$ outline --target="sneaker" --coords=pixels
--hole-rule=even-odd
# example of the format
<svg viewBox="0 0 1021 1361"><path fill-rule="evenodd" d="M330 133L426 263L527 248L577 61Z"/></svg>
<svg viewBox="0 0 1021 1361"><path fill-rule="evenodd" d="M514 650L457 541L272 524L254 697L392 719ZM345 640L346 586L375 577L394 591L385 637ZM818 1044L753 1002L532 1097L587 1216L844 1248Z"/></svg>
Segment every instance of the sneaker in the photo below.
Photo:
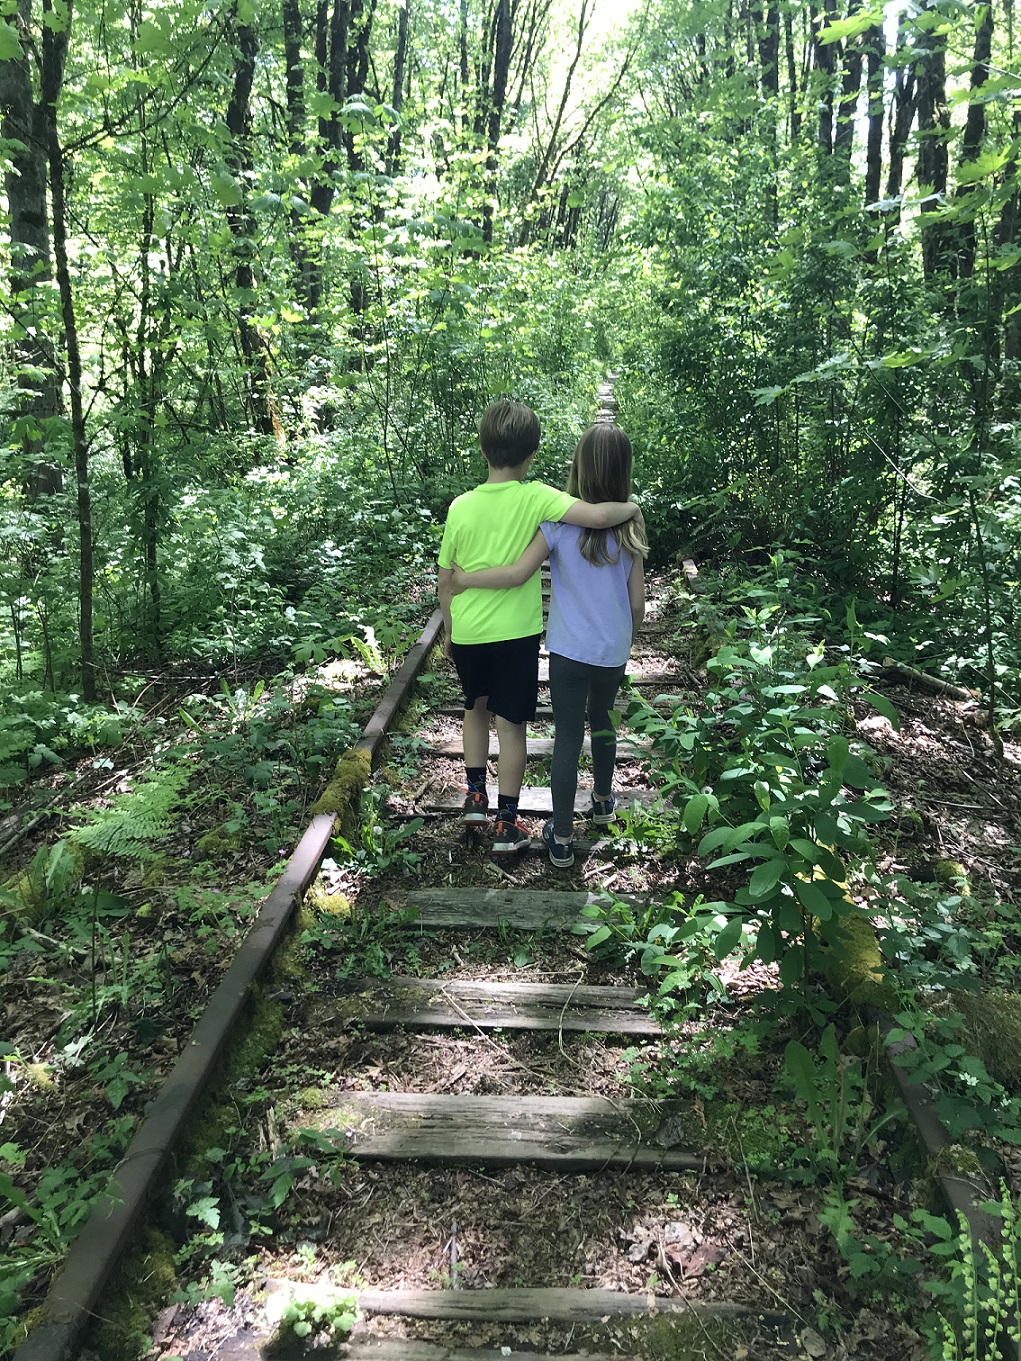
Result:
<svg viewBox="0 0 1021 1361"><path fill-rule="evenodd" d="M506 854L516 852L525 848L529 845L531 840L530 833L523 827L515 821L501 819L496 822L495 836L492 848L493 854Z"/></svg>
<svg viewBox="0 0 1021 1361"><path fill-rule="evenodd" d="M487 794L483 791L469 791L463 804L462 821L470 823L481 823L488 821L488 812L489 806Z"/></svg>
<svg viewBox="0 0 1021 1361"><path fill-rule="evenodd" d="M588 815L597 826L606 826L616 822L615 807L615 797L611 795L610 800L600 801L593 799Z"/></svg>
<svg viewBox="0 0 1021 1361"><path fill-rule="evenodd" d="M573 865L575 860L573 841L566 843L558 842L555 837L552 819L544 825L542 832L542 839L548 849L550 862L557 868L567 868Z"/></svg>

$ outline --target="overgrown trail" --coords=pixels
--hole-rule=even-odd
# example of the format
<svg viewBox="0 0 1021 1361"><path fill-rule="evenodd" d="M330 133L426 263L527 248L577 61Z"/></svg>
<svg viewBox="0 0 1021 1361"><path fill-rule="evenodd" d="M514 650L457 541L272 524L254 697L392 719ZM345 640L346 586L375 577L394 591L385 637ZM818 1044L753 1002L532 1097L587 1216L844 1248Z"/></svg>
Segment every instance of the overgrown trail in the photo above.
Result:
<svg viewBox="0 0 1021 1361"><path fill-rule="evenodd" d="M555 870L538 839L509 865L490 858L487 834L469 840L460 820L461 755L454 678L443 662L419 687L430 699L411 716L415 731L393 741L389 776L403 775L390 797L390 814L423 820L413 837L387 841L388 871L378 880L363 882L353 907L362 944L355 958L331 954L328 926L317 933L314 973L292 998L294 1027L277 1064L292 1080L264 1115L264 1138L279 1143L300 1130L312 1131L314 1165L299 1175L277 1238L267 1246L253 1291L240 1291L231 1311L216 1302L163 1316L154 1356L256 1358L286 1310L311 1313L340 1284L355 1281L361 1314L347 1356L474 1361L519 1354L719 1357L785 1355L794 1326L748 1217L747 1183L720 1149L725 1139L699 1101L639 1099L628 1070L662 1034L633 987L589 957L572 929L605 886L635 902L653 888L631 843L608 835L580 840L573 870ZM631 685L665 697L688 687L692 676L659 646L667 623L653 609L630 665ZM552 797L544 776L552 744L549 704L542 703L528 744L529 768L519 810L525 822L549 815ZM618 749L618 804L643 800L642 747L624 733ZM352 891L351 870L327 864L314 892L322 909ZM307 1353L294 1339L271 1354L290 1359ZM583 771L579 809L591 801Z"/></svg>

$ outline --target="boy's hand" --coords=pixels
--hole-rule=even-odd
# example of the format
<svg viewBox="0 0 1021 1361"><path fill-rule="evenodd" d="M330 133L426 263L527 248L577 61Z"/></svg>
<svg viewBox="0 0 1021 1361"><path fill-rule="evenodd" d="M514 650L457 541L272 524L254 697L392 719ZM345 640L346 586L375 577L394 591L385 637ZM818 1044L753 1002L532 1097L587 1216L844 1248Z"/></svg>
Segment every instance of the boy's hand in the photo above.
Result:
<svg viewBox="0 0 1021 1361"><path fill-rule="evenodd" d="M454 596L461 594L468 588L467 583L467 574L453 562L451 568L452 573L450 593Z"/></svg>

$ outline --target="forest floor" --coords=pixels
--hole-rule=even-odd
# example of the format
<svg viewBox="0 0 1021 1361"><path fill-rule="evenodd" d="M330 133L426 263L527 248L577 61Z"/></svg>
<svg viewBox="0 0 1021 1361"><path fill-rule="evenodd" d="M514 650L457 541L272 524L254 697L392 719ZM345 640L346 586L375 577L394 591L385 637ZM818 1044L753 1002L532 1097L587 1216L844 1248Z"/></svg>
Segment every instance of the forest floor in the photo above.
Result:
<svg viewBox="0 0 1021 1361"><path fill-rule="evenodd" d="M459 733L458 721L431 711L457 699L452 674L441 666L390 746L372 822L386 830L326 862L312 900L350 903L349 916L321 910L305 922L287 975L270 995L283 1021L270 1067L237 1085L232 1142L179 1192L168 1214L186 1293L152 1319L149 1360L224 1361L265 1335L265 1299L290 1279L382 1289L580 1285L741 1303L790 1313L803 1355L837 1361L917 1361L928 1352L909 1303L884 1288L857 1286L824 1218L832 1209L832 1188L812 1164L812 1138L783 1071L784 1045L795 1038L815 1052L815 1022L796 1012L777 1017L775 968L727 959L717 969L726 993L712 1004L675 1005L662 1038L620 1044L590 1035L457 1031L448 1034L372 1033L338 1021L332 999L354 978L366 975L648 986L637 955L601 958L570 934L448 931L409 925L400 914L405 893L417 886L612 891L621 895L727 897L733 881L671 847L657 846L649 818L638 814L569 871L555 870L542 854L497 863L483 845L466 845L458 816L431 812L428 805L462 790L461 762L429 751ZM104 866L102 883L130 908L107 921L110 957L97 968L94 935L56 944L43 920L32 937L39 951L11 954L4 998L11 1089L0 1097L2 1147L29 1151L22 1162L5 1164L29 1193L52 1170L67 1169L51 1195L58 1207L84 1204L178 1051L254 912L276 855L245 834L183 878L146 885L144 866L119 875ZM959 862L968 880L922 948L941 953L963 932L973 947L964 966L990 985L1009 986L1021 962L1021 745L1007 741L1002 758L976 719L976 709L886 681L875 685L901 713L899 732L863 702L855 711L856 735L878 755L896 813L879 832L882 871L936 887L938 862ZM681 1097L708 1144L702 1171L558 1173L519 1166L495 1170L359 1164L302 1141L301 1131L342 1092L360 1090L431 1093ZM903 1133L889 1126L861 1144L841 1188L859 1239L902 1244L898 1221L931 1202ZM537 1323L528 1326L372 1320L371 1333L481 1346L662 1353L663 1342L611 1322L593 1330ZM695 699L706 678L691 661L672 586L660 583L653 615L670 627L637 647L631 668L671 674L670 692ZM77 974L82 1036L105 1031L107 1072L54 1048ZM773 1343L738 1331L729 1340L705 1339L706 1357L769 1357ZM40 1228L25 1213L0 1216L0 1251L42 1245ZM168 857L185 866L204 828L182 827ZM638 762L619 765L619 787L643 788L648 774ZM285 1199L266 1206L266 1175L288 1172ZM203 1196L220 1201L215 1220L195 1221ZM372 678L349 672L365 709ZM862 1119L877 1121L883 1106L863 1098ZM151 977L151 1005L138 1006L137 988ZM119 930L132 938L116 959L112 943ZM46 1283L41 1265L25 1303ZM1021 1171L1007 1153L1016 1195ZM546 783L541 763L525 783Z"/></svg>

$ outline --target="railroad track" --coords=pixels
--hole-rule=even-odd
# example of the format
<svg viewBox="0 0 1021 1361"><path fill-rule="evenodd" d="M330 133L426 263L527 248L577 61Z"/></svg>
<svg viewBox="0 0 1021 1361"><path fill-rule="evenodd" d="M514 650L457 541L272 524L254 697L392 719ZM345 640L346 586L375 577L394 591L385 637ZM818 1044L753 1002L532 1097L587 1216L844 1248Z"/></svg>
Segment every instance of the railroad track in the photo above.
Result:
<svg viewBox="0 0 1021 1361"><path fill-rule="evenodd" d="M462 711L441 694L419 718L418 749L428 768L405 781L436 848L428 875L412 889L387 888L387 906L402 909L391 930L421 951L422 971L335 979L292 1017L292 1046L325 1071L315 1101L292 1101L285 1122L342 1149L345 1166L365 1171L343 1191L347 1199L308 1229L329 1264L354 1260L358 1270L360 1323L340 1353L359 1361L496 1361L496 1357L601 1361L612 1356L747 1357L758 1360L796 1353L800 1321L762 1274L763 1290L730 1298L711 1271L732 1251L753 1250L752 1204L742 1204L741 1179L698 1102L637 1098L622 1078L621 1045L655 1044L662 1033L633 988L599 981L571 931L617 869L617 846L607 835L575 843L580 862L567 874L549 867L541 841L533 840L510 870L498 869L460 824L459 745L446 732ZM114 1264L146 1218L151 1196L230 1035L242 1019L249 988L265 971L292 912L328 852L335 818L322 812L312 822L118 1170L107 1201L89 1222L46 1302L46 1320L16 1352L17 1361L60 1361L75 1355ZM267 1267L258 1290L215 1345L204 1340L197 1315L177 1318L163 1353L201 1361L253 1361L264 1356L295 1282ZM433 651L440 628L436 612L385 695L358 745L367 760L377 757ZM665 697L682 695L686 682L649 632L630 671L632 685ZM692 1204L711 1193L716 1180L729 1204L729 1242L692 1235ZM542 818L551 808L549 788L537 779L522 790L521 816ZM514 1256L514 1245L543 1240L545 1270L533 1279ZM571 1036L586 1045L588 1071L611 1075L594 1094L570 1059ZM505 967L514 941L526 942L539 980ZM621 1233L633 1238L618 1276L606 1265ZM483 944L479 963L464 964L478 943L497 938L503 948L503 968ZM303 1344L283 1340L270 1353L281 1361L309 1355ZM624 740L617 759L633 770L647 749ZM549 756L550 737L530 741L532 770ZM436 1079L436 1047L456 1052L456 1064ZM380 1289L380 1279L392 1280L404 1251L409 1283ZM651 797L645 786L623 788L622 801ZM421 1280L430 1240L435 1280ZM655 1226L642 1228L642 1207L656 1207Z"/></svg>
<svg viewBox="0 0 1021 1361"><path fill-rule="evenodd" d="M651 1289L616 1288L591 1274L580 1225L554 1279L524 1279L515 1260L495 1264L483 1228L520 1214L523 1176L530 1205L551 1196L557 1207L551 1224L538 1209L528 1232L548 1235L570 1210L572 1197L609 1197L625 1209L631 1194L678 1205L676 1221L685 1221L692 1185L706 1175L715 1153L689 1103L638 1099L619 1081L614 1096L584 1093L577 1079L563 1090L538 1090L526 1073L549 1047L572 1035L607 1050L606 1066L617 1067L622 1043L653 1042L661 1031L633 988L588 982L575 944L564 979L508 980L506 968L438 971L422 976L354 977L319 992L301 1027L306 1050L357 1038L308 1106L288 1112L289 1128L310 1130L342 1147L345 1158L363 1167L384 1206L413 1189L415 1204L401 1212L383 1211L386 1232L415 1244L432 1218L439 1224L436 1261L445 1279L430 1288L364 1288L357 1293L361 1318L347 1355L480 1361L496 1356L571 1356L581 1341L595 1355L634 1354L636 1320L656 1317L659 1327L681 1327L674 1354L694 1359L732 1353L741 1338L755 1356L785 1354L793 1322L771 1299L734 1301L671 1277L668 1257L657 1287L655 1268L644 1273ZM583 908L595 901L615 855L612 839L605 835L579 844L580 862L572 876L553 870L536 838L494 888L487 874L497 868L473 829L460 823L460 743L442 735L461 710L440 700L417 718L417 748L424 766L406 781L420 809L438 814L429 834L462 864L457 887L442 881L443 857L433 857L431 879L403 892L387 887L387 906L400 909L409 942L429 936L434 956L467 957L480 937L549 941L549 959L536 961L542 972L564 975L563 951ZM366 1243L353 1225L336 1232L337 1215L323 1245L331 1259L355 1259L365 1281L391 1276L398 1252ZM269 1279L267 1319L234 1339L230 1358L260 1356L285 1301L303 1290L288 1279ZM682 683L674 668L645 648L645 660L631 667L631 683L657 693ZM551 790L533 779L523 790L519 811L525 819L549 814ZM435 1082L436 1046L457 1050L454 1071ZM623 741L617 759L633 768L646 749ZM477 1178L478 1219L464 1203L464 1178ZM530 741L530 766L549 757L550 737ZM578 888L593 850L602 868L586 890ZM651 797L646 786L622 790L622 801ZM401 1046L400 1072L418 1075L410 1084L396 1072L395 1045ZM456 1342L463 1331L483 1343L466 1347ZM600 1340L616 1330L618 1342L606 1351ZM416 1331L414 1338L387 1335L394 1328ZM490 1061L498 1043L496 1091Z"/></svg>

